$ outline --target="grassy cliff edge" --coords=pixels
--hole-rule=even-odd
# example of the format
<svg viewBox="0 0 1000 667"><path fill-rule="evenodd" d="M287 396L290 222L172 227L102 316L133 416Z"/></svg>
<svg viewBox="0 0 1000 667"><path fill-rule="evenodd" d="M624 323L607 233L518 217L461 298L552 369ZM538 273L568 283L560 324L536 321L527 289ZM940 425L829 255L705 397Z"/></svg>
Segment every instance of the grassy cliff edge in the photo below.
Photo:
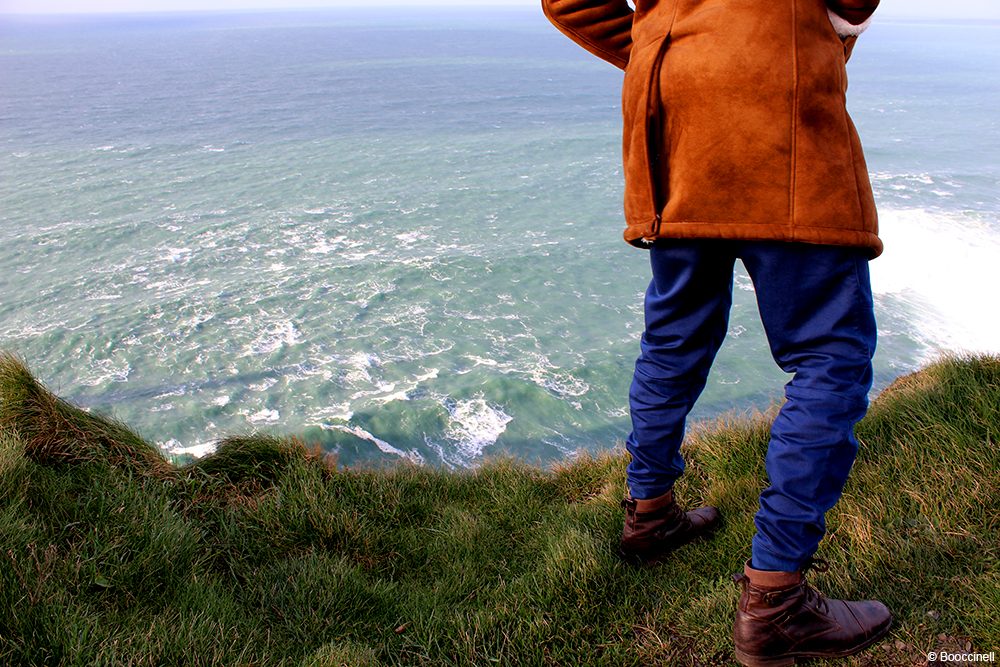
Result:
<svg viewBox="0 0 1000 667"><path fill-rule="evenodd" d="M0 353L0 665L731 665L730 631L737 592L730 578L748 556L758 493L766 483L767 414L736 418L694 427L684 447L690 468L676 490L682 503L719 505L726 525L714 539L684 547L663 567L635 570L619 562L612 551L621 529L626 454L619 450L597 457L582 457L548 472L504 459L461 473L403 464L388 470L345 470L299 439L253 434L225 439L211 456L177 467L131 428L109 417L88 413L54 396L12 354ZM831 562L830 572L810 577L830 597L879 598L893 610L897 622L889 639L865 654L836 665L926 665L926 651L1000 652L1000 357L947 358L896 382L878 398L857 430L862 449L841 501L828 517L828 533L818 554Z"/></svg>

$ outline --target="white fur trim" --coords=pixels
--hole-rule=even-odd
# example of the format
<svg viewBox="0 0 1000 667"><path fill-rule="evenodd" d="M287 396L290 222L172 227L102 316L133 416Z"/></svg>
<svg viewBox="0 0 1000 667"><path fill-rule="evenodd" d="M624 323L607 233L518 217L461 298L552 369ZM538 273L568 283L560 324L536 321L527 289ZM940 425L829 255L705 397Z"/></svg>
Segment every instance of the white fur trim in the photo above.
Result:
<svg viewBox="0 0 1000 667"><path fill-rule="evenodd" d="M872 15L859 25L852 24L828 8L828 12L829 18L835 30L840 37L845 38L859 35L867 29L872 21Z"/></svg>

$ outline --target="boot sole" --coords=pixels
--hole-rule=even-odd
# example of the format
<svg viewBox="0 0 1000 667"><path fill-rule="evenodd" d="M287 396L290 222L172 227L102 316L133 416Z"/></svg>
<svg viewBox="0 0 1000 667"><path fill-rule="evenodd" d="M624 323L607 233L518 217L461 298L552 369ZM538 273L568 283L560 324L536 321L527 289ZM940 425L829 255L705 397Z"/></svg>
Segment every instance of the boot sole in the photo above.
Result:
<svg viewBox="0 0 1000 667"><path fill-rule="evenodd" d="M735 652L737 661L745 667L790 667L796 664L796 659L827 658L838 658L850 656L865 650L885 637L893 625L893 621L891 618L889 623L882 630L859 645L841 651L821 652L800 652L785 654L778 656L755 656L744 653L737 648Z"/></svg>

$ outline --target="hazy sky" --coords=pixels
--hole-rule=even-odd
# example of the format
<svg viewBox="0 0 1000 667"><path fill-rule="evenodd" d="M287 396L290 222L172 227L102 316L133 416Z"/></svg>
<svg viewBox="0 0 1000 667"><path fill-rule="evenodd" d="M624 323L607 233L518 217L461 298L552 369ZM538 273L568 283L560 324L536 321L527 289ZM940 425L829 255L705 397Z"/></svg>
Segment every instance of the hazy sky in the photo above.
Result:
<svg viewBox="0 0 1000 667"><path fill-rule="evenodd" d="M0 0L0 13L67 13L165 11L169 10L248 9L300 7L444 6L486 6L537 7L540 0L483 0L477 3L465 0L238 0ZM882 0L880 15L888 17L941 18L977 18L1000 19L1000 0L952 0L946 3L939 0Z"/></svg>

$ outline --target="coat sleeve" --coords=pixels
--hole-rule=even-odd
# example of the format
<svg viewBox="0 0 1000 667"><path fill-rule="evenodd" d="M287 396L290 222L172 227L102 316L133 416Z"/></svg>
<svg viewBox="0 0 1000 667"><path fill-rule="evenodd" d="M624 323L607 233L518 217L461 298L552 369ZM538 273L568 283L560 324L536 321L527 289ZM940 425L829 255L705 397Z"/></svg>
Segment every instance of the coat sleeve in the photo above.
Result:
<svg viewBox="0 0 1000 667"><path fill-rule="evenodd" d="M625 0L542 0L542 7L546 17L564 34L586 50L620 68L625 69L629 59L632 44L631 33L633 11Z"/></svg>

